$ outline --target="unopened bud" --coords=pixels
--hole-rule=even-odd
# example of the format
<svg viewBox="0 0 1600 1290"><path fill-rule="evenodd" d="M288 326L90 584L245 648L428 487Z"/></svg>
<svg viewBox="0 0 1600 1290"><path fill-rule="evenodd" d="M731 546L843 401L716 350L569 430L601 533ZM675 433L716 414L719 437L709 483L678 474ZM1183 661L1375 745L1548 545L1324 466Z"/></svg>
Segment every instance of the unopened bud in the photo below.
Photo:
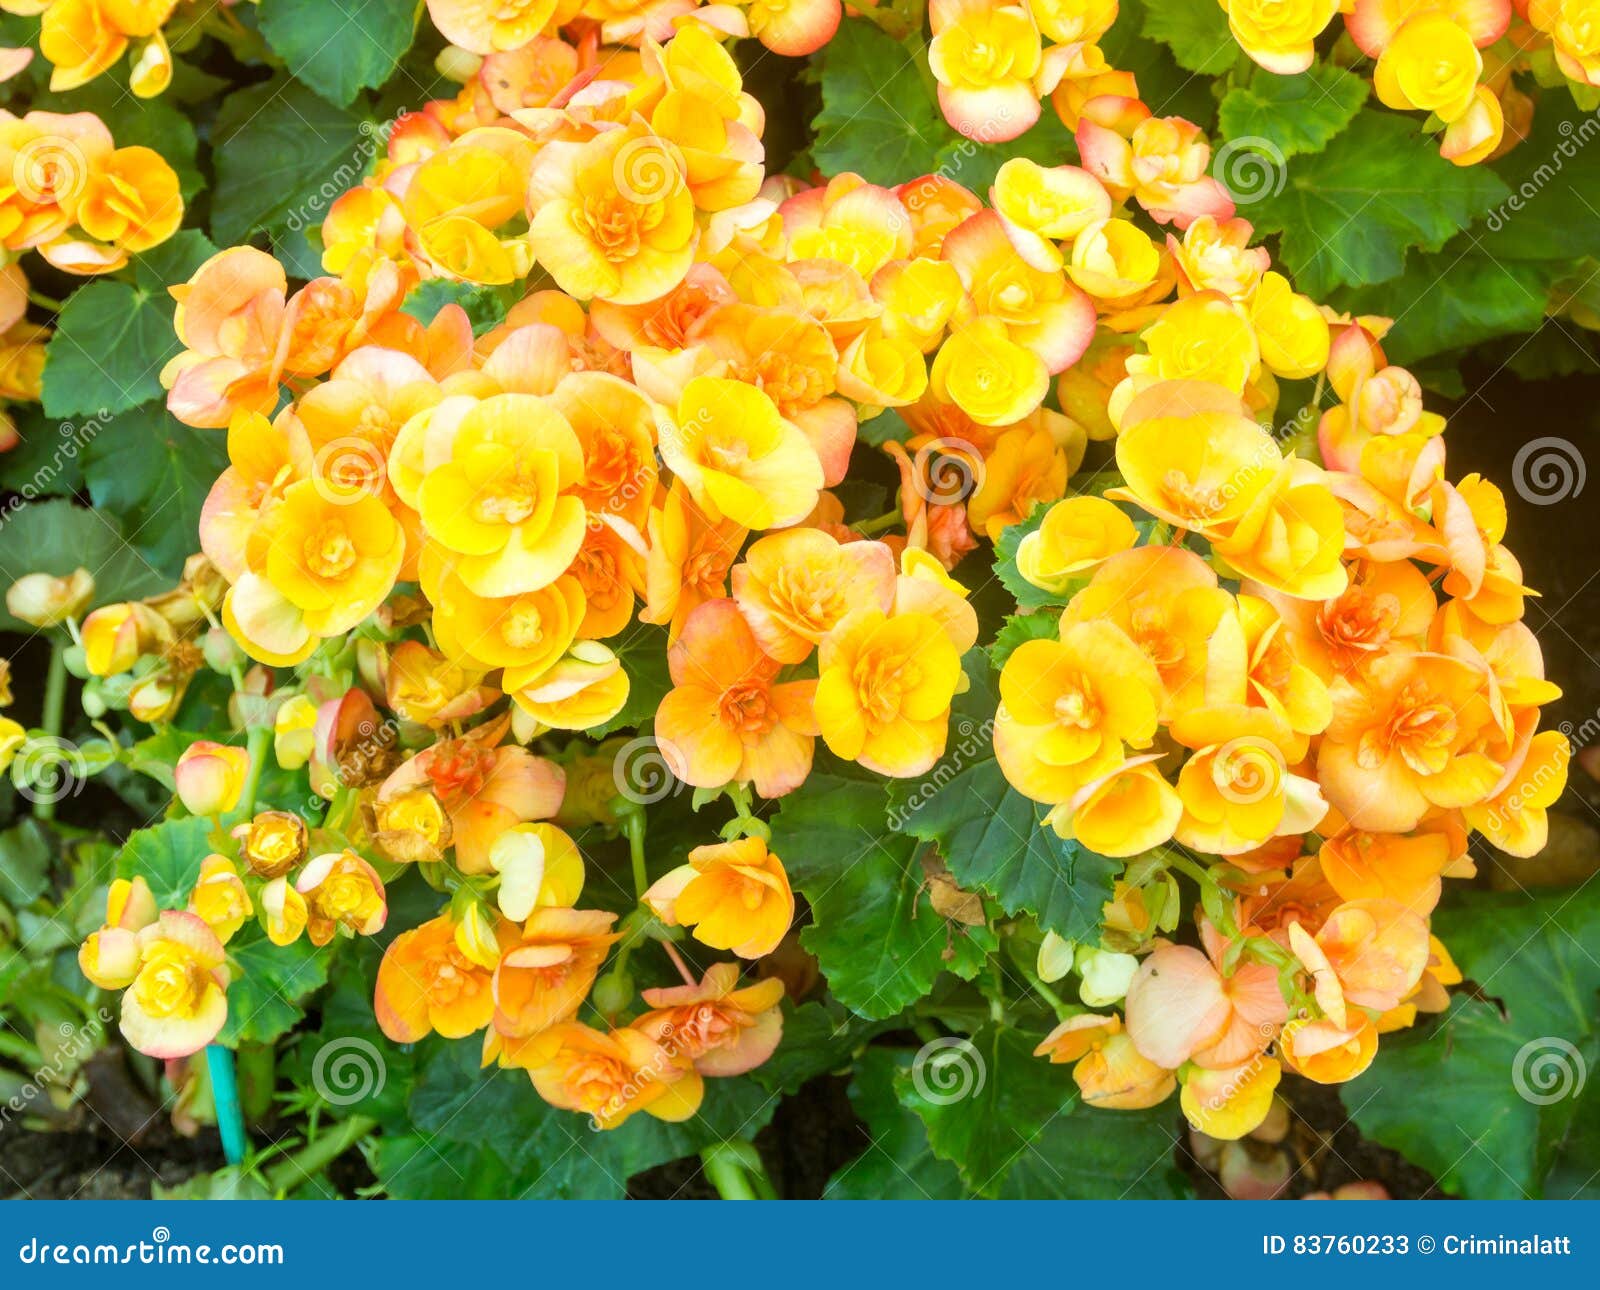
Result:
<svg viewBox="0 0 1600 1290"><path fill-rule="evenodd" d="M12 616L35 627L46 628L56 626L81 614L93 595L95 585L93 577L86 569L78 568L72 574L62 577L44 573L31 573L17 580L6 593L6 607Z"/></svg>

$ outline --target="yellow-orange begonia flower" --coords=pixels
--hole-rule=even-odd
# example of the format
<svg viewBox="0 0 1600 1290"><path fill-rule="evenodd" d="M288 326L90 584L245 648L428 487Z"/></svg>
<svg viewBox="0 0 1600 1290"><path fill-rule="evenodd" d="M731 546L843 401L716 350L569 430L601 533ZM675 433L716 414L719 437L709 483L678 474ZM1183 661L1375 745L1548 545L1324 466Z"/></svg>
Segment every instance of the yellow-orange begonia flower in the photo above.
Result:
<svg viewBox="0 0 1600 1290"><path fill-rule="evenodd" d="M690 926L696 939L714 949L728 949L746 960L762 957L777 947L794 919L794 898L782 863L760 838L750 837L730 842L700 846L691 851L688 862L658 879L644 895L644 901L666 924Z"/></svg>

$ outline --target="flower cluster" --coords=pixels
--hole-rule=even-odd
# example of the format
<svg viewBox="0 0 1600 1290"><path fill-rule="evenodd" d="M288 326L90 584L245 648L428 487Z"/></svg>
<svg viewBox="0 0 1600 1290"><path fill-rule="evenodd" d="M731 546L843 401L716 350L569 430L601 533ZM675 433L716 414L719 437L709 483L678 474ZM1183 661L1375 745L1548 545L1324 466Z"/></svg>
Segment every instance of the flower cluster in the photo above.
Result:
<svg viewBox="0 0 1600 1290"><path fill-rule="evenodd" d="M10 180L0 193L0 245L9 260L22 251L35 250L56 269L79 275L109 273L125 266L130 255L147 251L170 238L182 221L184 205L176 173L158 152L142 145L117 147L109 127L95 114L32 111L21 117L0 110L0 172Z"/></svg>
<svg viewBox="0 0 1600 1290"><path fill-rule="evenodd" d="M220 251L173 292L182 351L162 373L171 413L193 427L226 429L229 464L205 501L198 556L173 597L96 609L81 630L95 691L147 720L168 720L201 665L231 676L245 748L196 743L176 768L186 811L217 821L185 909L158 911L147 890L119 887L82 960L92 980L124 991L124 1032L143 1050L174 1057L213 1039L226 1017L226 945L238 934L322 945L384 927L389 886L411 869L444 899L435 916L392 939L375 982L378 1024L396 1042L481 1035L485 1061L526 1071L541 1097L610 1129L640 1110L669 1120L694 1114L706 1079L748 1071L779 1042L783 985L724 961L695 977L673 947L685 937L750 962L778 951L797 914L789 875L751 801L801 790L820 751L889 778L924 777L939 764L981 625L957 566L984 542L1015 543L1015 572L1038 592L1003 668L993 738L1002 771L1063 839L1128 863L1095 945L1045 940L1039 976L1081 975L1084 1003L1044 1044L1097 1106L1150 1106L1182 1083L1184 1110L1209 1135L1236 1138L1261 1122L1282 1066L1331 1082L1362 1070L1382 1032L1437 1006L1454 969L1427 927L1442 877L1465 872L1469 828L1520 854L1536 849L1565 772L1565 741L1536 731L1546 683L1493 485L1445 479L1441 420L1423 411L1417 381L1383 357L1384 320L1339 318L1293 290L1206 170L1210 146L1191 122L1154 116L1113 73L1069 95L1083 167L1008 159L983 197L938 174L888 189L848 173L817 184L765 173L762 115L714 28L632 10L572 45L558 33L575 15L557 6L435 4L435 22L481 61L462 93L397 121L372 176L332 205L322 229L324 275L293 291L278 261L248 246ZM673 777L736 811L719 837L652 877L644 813L599 737L642 722ZM935 70L953 116L1037 106L1029 70L997 99L971 69L1042 20L1022 9L935 5ZM587 865L575 832L626 837L636 885L628 912L583 906ZM848 524L844 485L860 438L882 444L901 481L893 510ZM306 812L255 809L267 760L310 779ZM637 991L627 963L652 942L678 965L683 985ZM1091 441L1115 441L1113 485L1066 497ZM1048 34L1080 53L1116 16L1113 4L1091 20L1055 14ZM1200 885L1199 946L1174 944L1180 876ZM644 689L639 643L666 652L667 683ZM1312 415L1269 430L1301 382Z"/></svg>
<svg viewBox="0 0 1600 1290"><path fill-rule="evenodd" d="M1186 294L1142 325L1142 347L1109 397L1121 486L1056 503L1017 547L1018 574L1057 599L1059 620L1011 652L1002 672L995 751L1016 789L1049 807L1048 826L1091 850L1132 860L1098 946L1047 945L1042 974L1078 967L1095 1008L1121 1002L1123 1012L1072 1015L1039 1050L1070 1063L1087 1099L1108 1106L1151 1106L1179 1085L1189 1122L1212 1137L1237 1138L1262 1122L1283 1068L1327 1084L1354 1078L1372 1061L1380 1035L1444 1006L1443 987L1461 978L1427 924L1445 877L1472 875L1467 838L1474 829L1514 856L1544 847L1548 808L1563 788L1570 749L1563 733L1537 730L1540 705L1559 697L1522 615L1526 587L1504 539L1505 499L1482 477L1446 478L1442 418L1424 411L1415 377L1384 359L1381 320L1333 320L1305 310L1300 349L1337 399L1315 426L1321 464L1290 454L1247 410L1271 350L1250 322L1270 296L1269 275L1248 292ZM1176 924L1174 872L1200 883L1199 948L1163 938Z"/></svg>
<svg viewBox="0 0 1600 1290"><path fill-rule="evenodd" d="M16 15L41 17L38 35L39 51L51 65L50 90L58 92L80 88L102 75L128 55L128 89L140 99L161 95L170 85L174 69L173 55L164 27L172 20L181 0L5 0L4 11ZM3 51L14 57L3 66L4 75L13 75L31 60L31 48ZM183 31L191 37L205 17L199 14Z"/></svg>
<svg viewBox="0 0 1600 1290"><path fill-rule="evenodd" d="M562 38L566 28L576 43L594 49L596 45L637 49L651 41L669 41L680 28L699 24L723 36L756 37L768 51L798 58L820 49L836 32L844 10L840 0L735 0L731 3L703 5L699 0L513 0L491 6L478 0L427 0L427 10L436 28L461 55L483 59L483 78L468 93L489 97L500 111L539 106L565 87L580 65L577 49ZM541 84L544 88L538 101L529 101L528 92Z"/></svg>

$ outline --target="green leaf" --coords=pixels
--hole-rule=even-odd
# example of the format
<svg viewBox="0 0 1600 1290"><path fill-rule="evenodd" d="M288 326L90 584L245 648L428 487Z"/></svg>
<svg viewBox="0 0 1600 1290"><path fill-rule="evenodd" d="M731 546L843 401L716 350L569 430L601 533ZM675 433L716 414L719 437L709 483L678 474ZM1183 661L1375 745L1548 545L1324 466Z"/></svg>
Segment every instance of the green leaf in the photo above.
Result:
<svg viewBox="0 0 1600 1290"><path fill-rule="evenodd" d="M213 850L208 837L213 827L210 820L199 817L187 817L168 821L133 832L116 857L116 876L127 879L142 876L149 885L158 906L163 909L181 909L185 907L204 858Z"/></svg>
<svg viewBox="0 0 1600 1290"><path fill-rule="evenodd" d="M923 897L924 874L918 861L919 841L885 826L886 789L882 781L850 776L820 760L802 788L785 797L772 823L771 845L810 904L815 924L802 932L802 945L816 956L836 998L858 1014L871 1019L890 1017L926 994L946 967L969 980L980 968L996 940L988 929L956 926L937 914Z"/></svg>
<svg viewBox="0 0 1600 1290"><path fill-rule="evenodd" d="M1038 504L1022 522L1006 526L995 544L995 573L1001 583L1015 599L1019 607L1025 610L1047 607L1061 607L1067 603L1067 598L1037 587L1022 576L1016 565L1016 555L1023 537L1039 529L1050 507Z"/></svg>
<svg viewBox="0 0 1600 1290"><path fill-rule="evenodd" d="M779 1046L769 1059L751 1073L753 1079L768 1091L792 1093L812 1078L849 1066L851 1053L886 1028L885 1023L864 1021L833 1003L811 1001L785 1010L783 1035Z"/></svg>
<svg viewBox="0 0 1600 1290"><path fill-rule="evenodd" d="M1404 270L1409 249L1436 250L1507 195L1504 184L1484 167L1456 167L1438 155L1435 143L1419 131L1411 117L1368 109L1357 113L1348 129L1333 138L1322 152L1293 158L1284 168L1247 168L1235 152L1236 200L1258 231L1281 234L1279 258L1299 289L1318 299L1340 284L1365 285L1393 279ZM1223 165L1221 178L1227 183L1229 166Z"/></svg>
<svg viewBox="0 0 1600 1290"><path fill-rule="evenodd" d="M996 635L995 641L986 650L992 667L999 670L1018 646L1031 640L1056 638L1059 630L1059 617L1049 611L1009 615Z"/></svg>
<svg viewBox="0 0 1600 1290"><path fill-rule="evenodd" d="M874 1047L861 1055L848 1094L855 1112L866 1125L863 1154L837 1172L828 1183L824 1198L848 1200L949 1200L965 1198L968 1193L955 1166L933 1154L923 1122L900 1103L895 1090L896 1071L908 1069L913 1057L909 1051Z"/></svg>
<svg viewBox="0 0 1600 1290"><path fill-rule="evenodd" d="M44 572L63 577L81 566L95 576L95 587L90 607L146 596L170 588L170 580L143 559L115 526L112 519L63 498L25 504L8 511L0 508L0 587L6 587L29 572ZM31 634L34 629L14 618L0 604L0 629Z"/></svg>
<svg viewBox="0 0 1600 1290"><path fill-rule="evenodd" d="M450 304L459 304L468 315L475 335L480 335L500 324L514 300L504 287L480 286L443 278L434 278L420 283L407 294L401 310L426 325L430 325L442 308Z"/></svg>
<svg viewBox="0 0 1600 1290"><path fill-rule="evenodd" d="M1508 335L1536 331L1544 321L1551 286L1567 269L1563 262L1505 260L1477 248L1479 234L1470 233L1452 240L1443 250L1433 254L1412 254L1402 275L1372 287L1342 292L1335 297L1341 308L1393 317L1398 324L1385 340L1385 352L1392 361L1409 366L1432 355Z"/></svg>
<svg viewBox="0 0 1600 1290"><path fill-rule="evenodd" d="M182 349L172 326L174 303L164 292L113 281L92 283L71 294L58 317L55 332L48 345L43 375L42 404L49 417L101 417L125 411L163 395L159 375L166 362Z"/></svg>
<svg viewBox="0 0 1600 1290"><path fill-rule="evenodd" d="M186 558L198 549L197 528L202 504L218 476L227 465L226 436L219 431L190 429L168 414L161 403L154 402L115 418L86 444L86 485L96 506L121 516L130 539L158 569L177 577Z"/></svg>
<svg viewBox="0 0 1600 1290"><path fill-rule="evenodd" d="M1135 1114L1084 1107L1068 1072L1032 1055L1038 1039L1010 1027L990 1024L968 1039L951 1038L925 1046L894 1078L900 1104L922 1118L933 1154L956 1165L966 1186L987 1197L1086 1199L1170 1198L1184 1194L1174 1166L1175 1115L1169 1110Z"/></svg>
<svg viewBox="0 0 1600 1290"><path fill-rule="evenodd" d="M1216 75L1229 70L1242 53L1230 30L1225 12L1215 4L1197 3L1193 0L1144 0L1143 34L1168 46L1179 64L1189 71L1210 75Z"/></svg>
<svg viewBox="0 0 1600 1290"><path fill-rule="evenodd" d="M253 233L264 231L287 241L320 224L332 200L362 179L382 143L381 131L366 117L328 103L308 88L281 77L230 95L218 117L214 147L217 175L212 212L212 234L220 245L245 243Z"/></svg>
<svg viewBox="0 0 1600 1290"><path fill-rule="evenodd" d="M987 192L1003 162L1021 156L1047 166L1055 166L1075 156L1076 146L1072 135L1062 123L1058 114L1046 102L1039 121L1018 138L1005 142L980 142L958 134L939 151L933 171L955 180L975 192Z"/></svg>
<svg viewBox="0 0 1600 1290"><path fill-rule="evenodd" d="M1229 140L1248 138L1263 140L1285 158L1319 151L1348 125L1367 97L1369 84L1363 78L1330 64L1316 63L1305 74L1282 76L1257 68L1247 83L1235 86L1221 99L1219 121L1222 135Z"/></svg>
<svg viewBox="0 0 1600 1290"><path fill-rule="evenodd" d="M1074 941L1095 935L1122 864L1062 839L1042 822L1042 808L1010 787L995 758L992 741L994 715L998 701L994 678L981 651L974 651L964 662L971 684L952 716L950 746L943 760L921 780L896 782L891 790L891 823L911 836L936 843L956 883L969 890L981 888L994 896L1009 914L1035 914L1041 927Z"/></svg>
<svg viewBox="0 0 1600 1290"><path fill-rule="evenodd" d="M1597 250L1594 232L1595 211L1600 208L1600 170L1585 151L1594 143L1596 125L1594 113L1581 111L1561 94L1543 95L1528 138L1491 165L1509 189L1475 232L1485 253L1504 259L1553 259L1568 263L1593 256Z"/></svg>
<svg viewBox="0 0 1600 1290"><path fill-rule="evenodd" d="M315 0L261 0L258 22L263 36L296 77L337 107L347 107L362 89L382 86L394 72L411 44L418 8L412 0L359 0L351 6Z"/></svg>
<svg viewBox="0 0 1600 1290"><path fill-rule="evenodd" d="M1539 895L1470 893L1435 913L1433 927L1481 998L1459 992L1438 1024L1384 1037L1370 1071L1344 1087L1343 1096L1363 1134L1397 1150L1435 1175L1442 1190L1478 1199L1537 1197L1559 1189L1570 1195L1594 1170L1593 1158L1581 1169L1582 1155L1567 1154L1581 1142L1592 1143L1600 1112L1600 966L1589 948L1600 943L1600 885L1592 883L1574 892L1547 892Z"/></svg>
<svg viewBox="0 0 1600 1290"><path fill-rule="evenodd" d="M0 834L0 904L15 910L30 905L47 891L49 885L49 873L53 849L45 826L36 820L25 819Z"/></svg>
<svg viewBox="0 0 1600 1290"><path fill-rule="evenodd" d="M228 990L228 1016L217 1042L228 1045L271 1042L295 1026L304 1015L304 1000L326 981L330 949L315 947L305 935L289 946L275 946L255 922L247 922L226 947L233 974Z"/></svg>
<svg viewBox="0 0 1600 1290"><path fill-rule="evenodd" d="M1099 43L1108 65L1135 74L1141 100L1158 116L1178 115L1203 127L1210 126L1216 104L1210 92L1211 81L1194 75L1179 65L1169 46L1140 34L1145 19L1140 0L1121 0L1117 21Z"/></svg>
<svg viewBox="0 0 1600 1290"><path fill-rule="evenodd" d="M854 171L873 183L895 186L937 169L940 151L961 142L960 136L942 119L930 80L924 79L927 48L919 35L898 42L865 19L844 20L822 55L822 109L814 120L812 154L818 167L826 174Z"/></svg>

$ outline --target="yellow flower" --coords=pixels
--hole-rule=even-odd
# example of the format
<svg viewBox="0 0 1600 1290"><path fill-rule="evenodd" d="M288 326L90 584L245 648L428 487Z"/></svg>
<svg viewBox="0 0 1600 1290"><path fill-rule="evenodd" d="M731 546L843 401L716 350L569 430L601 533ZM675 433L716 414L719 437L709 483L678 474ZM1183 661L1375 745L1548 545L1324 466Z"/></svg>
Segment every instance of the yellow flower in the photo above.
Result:
<svg viewBox="0 0 1600 1290"><path fill-rule="evenodd" d="M686 382L674 414L657 413L661 456L705 513L753 530L781 527L800 521L814 508L823 482L821 463L802 430L781 416L771 399L761 390L738 380L701 376Z"/></svg>
<svg viewBox="0 0 1600 1290"><path fill-rule="evenodd" d="M1291 75L1306 71L1315 57L1314 42L1341 9L1340 0L1223 0L1222 6L1227 13L1230 29L1243 50L1260 66L1279 75Z"/></svg>
<svg viewBox="0 0 1600 1290"><path fill-rule="evenodd" d="M695 938L711 948L730 950L744 959L759 958L775 950L793 921L794 899L782 862L760 838L752 837L694 848L687 862L657 880L644 895L644 901L667 925L691 925Z"/></svg>
<svg viewBox="0 0 1600 1290"><path fill-rule="evenodd" d="M1157 380L1190 379L1208 381L1242 395L1257 370L1260 357L1255 330L1242 311L1219 292L1200 292L1175 301L1142 335L1148 354L1128 359L1128 373Z"/></svg>
<svg viewBox="0 0 1600 1290"><path fill-rule="evenodd" d="M1470 33L1462 26L1440 12L1423 12L1409 18L1402 24L1380 56L1372 78L1379 101L1392 108L1436 112L1444 121L1454 121L1472 106L1475 88L1483 70L1483 61Z"/></svg>
<svg viewBox="0 0 1600 1290"><path fill-rule="evenodd" d="M456 426L448 458L429 471L421 484L418 509L430 540L456 555L454 570L469 590L483 597L517 596L549 585L569 567L582 544L586 521L583 502L569 493L583 478L582 449L568 421L545 400L526 394L500 394L485 399L468 410Z"/></svg>
<svg viewBox="0 0 1600 1290"><path fill-rule="evenodd" d="M1080 789L1069 801L1053 807L1045 819L1063 839L1080 841L1087 849L1106 856L1125 857L1155 848L1170 840L1183 812L1182 801L1154 764L1160 754L1148 754L1128 760Z"/></svg>
<svg viewBox="0 0 1600 1290"><path fill-rule="evenodd" d="M1276 476L1283 457L1273 437L1246 414L1237 395L1221 386L1195 381L1168 381L1154 386L1135 397L1124 413L1124 427L1116 442L1116 460L1127 487L1110 491L1107 496L1133 501L1147 511L1182 529L1209 534L1232 527Z"/></svg>
<svg viewBox="0 0 1600 1290"><path fill-rule="evenodd" d="M1009 338L1005 323L995 317L983 315L951 335L937 353L930 374L930 389L936 399L955 405L982 426L1005 426L1021 420L1039 406L1050 389L1050 374L1043 360L1031 350Z"/></svg>
<svg viewBox="0 0 1600 1290"><path fill-rule="evenodd" d="M235 836L240 838L240 856L257 877L270 880L286 874L304 859L308 844L308 830L303 818L291 812L271 810L258 813L250 822L235 831Z"/></svg>
<svg viewBox="0 0 1600 1290"><path fill-rule="evenodd" d="M1327 364L1330 351L1330 334L1327 321L1311 298L1294 292L1284 275L1268 271L1262 277L1250 305L1249 317L1256 334L1262 361L1275 375L1288 379L1303 379L1322 371Z"/></svg>
<svg viewBox="0 0 1600 1290"><path fill-rule="evenodd" d="M1120 507L1100 497L1087 495L1060 500L1047 511L1038 529L1025 535L1017 548L1016 561L1018 572L1033 585L1058 596L1065 593L1072 579L1086 574L1108 557L1134 546L1138 538L1137 528Z"/></svg>
<svg viewBox="0 0 1600 1290"><path fill-rule="evenodd" d="M694 199L686 179L684 158L678 148L638 123L606 131L583 143L550 142L539 151L530 177L528 203L532 216L527 236L537 258L562 289L583 300L598 298L618 304L637 304L665 295L682 281L694 259L697 236Z"/></svg>
<svg viewBox="0 0 1600 1290"><path fill-rule="evenodd" d="M192 1055L214 1039L227 1018L225 952L219 939L200 917L188 912L167 911L137 934L138 967L122 998L120 1024L123 1035L137 1051L159 1059L174 1059Z"/></svg>
<svg viewBox="0 0 1600 1290"><path fill-rule="evenodd" d="M376 609L394 586L404 553L404 535L386 506L374 497L334 501L311 480L302 480L286 488L281 502L264 516L258 534L266 551L261 573L276 592L298 611L305 630L317 637L337 636L352 629Z"/></svg>
<svg viewBox="0 0 1600 1290"><path fill-rule="evenodd" d="M959 654L935 617L918 611L890 616L869 607L851 612L821 644L814 712L822 736L833 753L885 775L903 778L923 773L933 766L945 748L950 704L962 677Z"/></svg>
<svg viewBox="0 0 1600 1290"><path fill-rule="evenodd" d="M511 826L492 844L489 857L491 867L501 877L497 898L501 913L517 922L524 922L536 908L550 906L574 908L584 886L585 868L581 853L572 838L560 828L547 823L524 823Z"/></svg>
<svg viewBox="0 0 1600 1290"><path fill-rule="evenodd" d="M201 917L225 946L253 911L253 907L243 882L232 862L225 856L213 854L202 861L198 877L189 897L188 911Z"/></svg>

